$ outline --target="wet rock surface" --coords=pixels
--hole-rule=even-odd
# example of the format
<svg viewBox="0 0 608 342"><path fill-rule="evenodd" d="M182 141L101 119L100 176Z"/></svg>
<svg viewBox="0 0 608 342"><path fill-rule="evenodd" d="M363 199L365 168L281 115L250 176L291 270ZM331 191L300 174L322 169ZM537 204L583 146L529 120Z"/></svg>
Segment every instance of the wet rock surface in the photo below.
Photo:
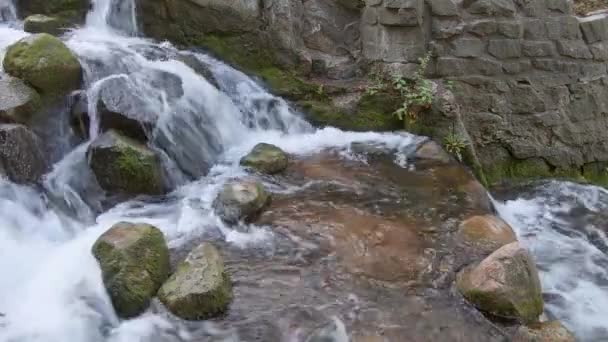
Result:
<svg viewBox="0 0 608 342"><path fill-rule="evenodd" d="M15 183L32 183L37 182L48 169L48 163L47 158L44 153L44 147L43 143L37 135L26 127L22 125L14 124L2 124L0 127L0 173Z"/></svg>
<svg viewBox="0 0 608 342"><path fill-rule="evenodd" d="M252 220L270 201L270 196L261 182L253 180L234 180L225 185L214 202L213 206L216 214L227 223L234 224L241 220Z"/></svg>
<svg viewBox="0 0 608 342"><path fill-rule="evenodd" d="M148 306L151 299L169 275L169 251L162 232L156 227L146 224L136 224L123 222L115 225L99 237L92 249L93 254L100 264L104 283L113 305L119 317L128 318L133 317L143 312Z"/></svg>
<svg viewBox="0 0 608 342"><path fill-rule="evenodd" d="M27 124L31 118L40 107L40 97L36 91L21 80L5 74L0 73L0 118L3 122Z"/></svg>
<svg viewBox="0 0 608 342"><path fill-rule="evenodd" d="M167 189L160 160L156 153L141 143L122 135L114 130L110 130L97 138L92 142L87 151L88 162L100 186L105 190L111 193L130 196L142 194L156 195L164 193Z"/></svg>
<svg viewBox="0 0 608 342"><path fill-rule="evenodd" d="M251 152L241 159L240 164L244 166L259 172L269 174L276 174L286 169L288 165L288 158L285 152L278 147L270 144L262 143L256 145Z"/></svg>
<svg viewBox="0 0 608 342"><path fill-rule="evenodd" d="M231 282L224 268L224 261L218 250L211 243L203 243L191 251L183 262L178 265L177 269L159 290L158 295L161 302L175 315L186 320L200 320L209 318L222 313L227 309L232 298L231 287Z"/></svg>
<svg viewBox="0 0 608 342"><path fill-rule="evenodd" d="M512 342L575 342L576 340L572 333L558 321L546 321L548 322L537 323L527 326L521 326L518 330Z"/></svg>
<svg viewBox="0 0 608 342"><path fill-rule="evenodd" d="M67 28L69 24L66 22L56 17L46 16L47 15L36 14L27 17L24 21L24 31L31 33L47 33L53 35L59 35L63 33Z"/></svg>

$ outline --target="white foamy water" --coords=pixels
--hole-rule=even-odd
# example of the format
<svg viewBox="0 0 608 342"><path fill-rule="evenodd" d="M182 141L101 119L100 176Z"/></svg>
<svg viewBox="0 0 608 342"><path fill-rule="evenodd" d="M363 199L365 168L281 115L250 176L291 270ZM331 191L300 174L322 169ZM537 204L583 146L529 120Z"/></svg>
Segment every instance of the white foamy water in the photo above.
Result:
<svg viewBox="0 0 608 342"><path fill-rule="evenodd" d="M549 316L560 319L569 328L576 333L580 341L603 341L608 340L608 268L608 241L606 237L608 200L608 191L600 187L553 181L530 190L528 195L522 198L497 204L497 208L503 218L515 228L519 238L532 253L541 273L541 281L546 299L545 308Z"/></svg>
<svg viewBox="0 0 608 342"><path fill-rule="evenodd" d="M42 188L31 188L0 181L0 289L0 341L21 342L77 342L188 341L190 337L182 327L151 310L137 319L121 322L115 315L102 284L99 267L89 251L96 238L115 223L122 221L146 222L161 228L171 247L177 247L212 230L219 230L227 242L242 248L272 245L274 236L270 228L254 226L243 232L227 227L212 213L211 204L223 184L230 179L248 175L237 163L259 141L276 144L292 155L307 155L329 148L339 149L344 157L352 156L351 143L360 142L396 149L396 163L406 167L407 155L421 138L406 134L354 133L331 128L315 130L282 99L274 97L245 75L206 55L180 51L167 43L161 44L137 37L134 1L95 0L85 26L67 34L65 40L83 63L91 120L90 135L94 138L99 132L96 101L105 82L124 81L120 89L139 101L138 109L158 118L155 129L150 134L151 146L164 156L166 168L177 186L174 192L161 201L139 198L118 205L100 214L104 195L96 184L85 160L87 141L66 154L45 177ZM560 318L584 341L607 339L608 294L606 273L608 245L601 225L588 217L600 216L608 204L605 190L566 183L552 183L527 199L520 199L497 205L502 216L516 228L521 240L531 248L541 269L544 292L553 296L547 305L548 314ZM26 35L14 22L0 24L0 60L6 47ZM204 63L214 75L219 89L183 61L185 56ZM575 220L572 212L583 207L587 220ZM200 173L208 168L208 175L189 182L188 177ZM5 0L0 0L0 11L5 8L15 9ZM238 337L229 334L220 341L238 341ZM338 321L341 339L346 340L344 328ZM275 184L268 184L270 188L286 192Z"/></svg>

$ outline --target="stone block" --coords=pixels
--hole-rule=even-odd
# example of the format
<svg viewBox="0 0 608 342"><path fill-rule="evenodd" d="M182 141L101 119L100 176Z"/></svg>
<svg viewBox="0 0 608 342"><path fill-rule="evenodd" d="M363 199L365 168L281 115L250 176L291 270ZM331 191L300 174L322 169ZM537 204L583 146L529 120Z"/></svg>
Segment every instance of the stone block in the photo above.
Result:
<svg viewBox="0 0 608 342"><path fill-rule="evenodd" d="M608 61L608 42L598 42L589 46L594 59L594 60L601 61Z"/></svg>
<svg viewBox="0 0 608 342"><path fill-rule="evenodd" d="M596 15L585 18L580 19L580 27L582 31L584 38L587 43L592 43L605 40L608 40L608 14L604 14L600 15Z"/></svg>
<svg viewBox="0 0 608 342"><path fill-rule="evenodd" d="M572 2L571 0L546 0L545 4L546 4L547 9L560 13L565 14L571 14L573 13Z"/></svg>
<svg viewBox="0 0 608 342"><path fill-rule="evenodd" d="M503 73L502 72L502 63L486 58L477 58L472 60L468 63L469 69L468 67L469 74L474 74L478 71L483 75L487 76L491 76Z"/></svg>
<svg viewBox="0 0 608 342"><path fill-rule="evenodd" d="M384 8L399 9L417 9L421 7L420 0L384 0Z"/></svg>
<svg viewBox="0 0 608 342"><path fill-rule="evenodd" d="M577 73L579 69L579 64L575 62L565 61L547 58L540 58L538 59L533 59L532 64L535 68L539 70L555 72L564 73Z"/></svg>
<svg viewBox="0 0 608 342"><path fill-rule="evenodd" d="M431 8L432 14L439 16L455 16L459 15L459 11L457 6L453 0L427 0Z"/></svg>
<svg viewBox="0 0 608 342"><path fill-rule="evenodd" d="M547 37L547 33L545 23L542 19L523 19L524 38L534 40L539 39L543 39Z"/></svg>
<svg viewBox="0 0 608 342"><path fill-rule="evenodd" d="M376 6L381 4L382 2L382 0L365 0L367 6Z"/></svg>
<svg viewBox="0 0 608 342"><path fill-rule="evenodd" d="M416 62L419 58L424 56L426 52L424 33L418 28L410 28L383 26L377 25L375 26L363 26L361 33L363 44L363 54L365 58L372 60L381 60L385 62Z"/></svg>
<svg viewBox="0 0 608 342"><path fill-rule="evenodd" d="M488 20L484 19L482 20L477 20L470 22L466 26L466 31L477 36L482 37L486 37L496 33L498 29L498 25L495 20Z"/></svg>
<svg viewBox="0 0 608 342"><path fill-rule="evenodd" d="M558 53L564 56L580 59L589 59L593 58L588 46L584 41L580 40L560 40L556 42L557 48Z"/></svg>
<svg viewBox="0 0 608 342"><path fill-rule="evenodd" d="M492 16L499 16L510 17L514 16L516 10L515 3L511 0L476 0L468 7L468 11L473 14Z"/></svg>
<svg viewBox="0 0 608 342"><path fill-rule="evenodd" d="M603 76L607 74L607 67L605 63L586 63L581 65L580 70L582 80L583 79L596 79Z"/></svg>
<svg viewBox="0 0 608 342"><path fill-rule="evenodd" d="M525 16L532 17L543 17L546 12L546 7L545 0L516 0L517 5L520 7L521 11Z"/></svg>
<svg viewBox="0 0 608 342"><path fill-rule="evenodd" d="M363 10L362 17L362 22L365 24L370 25L374 25L378 23L378 18L377 9L373 7L367 7Z"/></svg>
<svg viewBox="0 0 608 342"><path fill-rule="evenodd" d="M456 35L459 35L463 32L465 24L461 20L433 18L432 25L432 34L434 38L440 39L444 39L452 37Z"/></svg>
<svg viewBox="0 0 608 342"><path fill-rule="evenodd" d="M555 17L547 18L545 22L547 37L551 39L581 39L581 32L579 28L579 22L577 18L573 16L563 16L559 17Z"/></svg>
<svg viewBox="0 0 608 342"><path fill-rule="evenodd" d="M505 73L513 75L518 74L529 71L532 67L531 61L527 60L517 60L515 61L508 61L503 63L503 70Z"/></svg>
<svg viewBox="0 0 608 342"><path fill-rule="evenodd" d="M414 27L420 25L420 20L417 9L399 9L383 8L379 8L378 13L378 22L383 25L388 26L393 26Z"/></svg>
<svg viewBox="0 0 608 342"><path fill-rule="evenodd" d="M461 57L478 57L482 55L485 49L485 44L482 40L475 38L460 38L455 40L451 44L451 51L454 56Z"/></svg>
<svg viewBox="0 0 608 342"><path fill-rule="evenodd" d="M466 74L466 64L464 59L451 57L439 57L437 61L436 73L440 76L461 76Z"/></svg>
<svg viewBox="0 0 608 342"><path fill-rule="evenodd" d="M528 114L540 112L543 112L547 109L540 93L530 85L519 85L512 88L512 97L511 97L513 112L520 114Z"/></svg>
<svg viewBox="0 0 608 342"><path fill-rule="evenodd" d="M519 40L513 39L493 39L489 41L488 48L488 53L497 58L500 59L516 58L521 56L521 45Z"/></svg>
<svg viewBox="0 0 608 342"><path fill-rule="evenodd" d="M497 27L498 32L502 35L508 38L521 38L523 34L523 25L518 21L505 21L501 22L498 22Z"/></svg>
<svg viewBox="0 0 608 342"><path fill-rule="evenodd" d="M550 41L524 41L521 43L522 51L522 55L530 57L545 57L554 55L554 44Z"/></svg>

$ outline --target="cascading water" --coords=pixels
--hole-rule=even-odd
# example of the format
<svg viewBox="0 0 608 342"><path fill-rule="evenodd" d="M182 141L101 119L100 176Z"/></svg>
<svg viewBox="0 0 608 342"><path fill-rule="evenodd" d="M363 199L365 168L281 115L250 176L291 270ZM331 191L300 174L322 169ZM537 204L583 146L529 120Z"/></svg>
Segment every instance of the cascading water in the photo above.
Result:
<svg viewBox="0 0 608 342"><path fill-rule="evenodd" d="M206 55L178 50L166 43L159 44L137 37L134 1L95 0L85 26L66 34L67 44L78 56L84 66L91 140L100 130L96 104L108 84L114 85L138 106L139 110L156 119L155 129L149 134L152 146L165 156L165 167L178 189L161 201L137 199L122 203L103 213L103 192L96 186L85 160L86 142L64 155L45 178L42 189L34 189L0 181L0 283L0 341L65 341L84 342L107 341L189 341L191 332L154 308L137 319L121 321L116 317L102 283L99 267L89 251L95 239L113 224L122 220L146 222L161 228L172 248L186 244L218 229L227 243L238 248L272 248L274 235L268 228L252 226L246 234L227 227L212 213L211 204L221 185L229 179L247 174L238 165L239 158L259 142L274 143L293 155L305 155L333 147L348 154L352 142L369 142L397 150L397 162L420 138L405 134L351 133L330 128L315 130L282 100L271 95L247 76ZM602 321L608 307L605 268L607 262L605 236L593 224L608 203L608 197L603 190L571 184L552 183L536 192L532 198L497 203L500 212L518 231L519 236L530 246L539 263L548 299L547 312L563 321L583 340L594 341L608 338L608 324ZM11 43L28 34L16 28L14 6L7 0L0 1L0 53ZM234 330L206 325L204 335L211 341L240 341ZM573 221L566 218L577 208L553 196L557 193L570 200L596 194L587 201L576 203L585 220ZM188 58L211 69L219 90L193 69ZM346 341L344 327L336 320L334 340ZM276 191L293 191L270 183ZM192 183L187 180L208 175Z"/></svg>

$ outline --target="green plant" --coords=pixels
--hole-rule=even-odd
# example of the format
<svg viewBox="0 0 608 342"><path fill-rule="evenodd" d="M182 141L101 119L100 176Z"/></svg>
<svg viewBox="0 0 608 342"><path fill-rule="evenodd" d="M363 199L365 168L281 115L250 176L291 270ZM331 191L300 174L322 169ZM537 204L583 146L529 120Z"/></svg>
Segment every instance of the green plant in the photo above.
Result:
<svg viewBox="0 0 608 342"><path fill-rule="evenodd" d="M445 148L447 152L455 156L458 161L462 162L463 158L463 153L467 146L467 143L463 137L453 132L452 132L446 136L443 143Z"/></svg>
<svg viewBox="0 0 608 342"><path fill-rule="evenodd" d="M451 91L455 90L454 89L454 81L452 80L449 80L445 81L445 88Z"/></svg>
<svg viewBox="0 0 608 342"><path fill-rule="evenodd" d="M372 75L372 85L368 86L366 89L366 94L370 96L372 96L376 94L381 91L385 90L387 87L385 82L384 79L380 73L376 72L375 71Z"/></svg>
<svg viewBox="0 0 608 342"><path fill-rule="evenodd" d="M433 93L432 82L424 77L432 53L428 52L424 57L419 59L420 65L413 78L409 79L399 76L393 78L393 88L398 91L403 101L400 107L393 113L401 120L408 120L412 122L416 121L418 113L429 108L433 101Z"/></svg>

